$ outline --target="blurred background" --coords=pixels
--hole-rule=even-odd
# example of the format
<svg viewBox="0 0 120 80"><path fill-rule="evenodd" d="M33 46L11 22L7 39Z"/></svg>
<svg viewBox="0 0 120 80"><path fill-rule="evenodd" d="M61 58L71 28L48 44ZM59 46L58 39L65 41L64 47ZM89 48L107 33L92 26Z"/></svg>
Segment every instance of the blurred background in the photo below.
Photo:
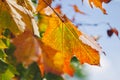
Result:
<svg viewBox="0 0 120 80"><path fill-rule="evenodd" d="M109 3L107 4L103 4L103 6L106 10L108 14L109 15L104 15L100 9L94 7L93 9L91 8L88 2L88 0L84 0L83 4L82 5L82 0L55 0L57 1L52 4L53 7L59 4L62 4L62 10L64 14L65 14L72 20L74 16L74 24L81 24L78 26L79 30L84 31L82 32L89 34L87 35L99 37L98 42L102 47L106 54L106 56L102 53L100 54L101 58L101 66L93 66L86 64L82 65L84 66L83 72L82 73L86 75L86 80L119 80L120 78L119 73L120 75L120 39L114 34L110 37L108 37L107 32L108 28L109 29L111 28L106 24L109 23L111 27L116 28L118 31L119 33L120 29L120 0L113 0ZM74 12L74 9L70 6L74 4L77 5L81 11L82 11L86 14L85 15ZM68 76L64 76L70 80L81 80L77 78L78 77L71 78ZM80 79L82 80L84 79Z"/></svg>

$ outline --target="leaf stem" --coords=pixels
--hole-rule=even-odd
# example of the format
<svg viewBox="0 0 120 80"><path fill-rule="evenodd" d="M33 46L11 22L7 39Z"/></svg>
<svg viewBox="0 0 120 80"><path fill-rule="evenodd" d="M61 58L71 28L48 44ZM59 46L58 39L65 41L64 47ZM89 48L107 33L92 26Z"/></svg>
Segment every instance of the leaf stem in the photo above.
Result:
<svg viewBox="0 0 120 80"><path fill-rule="evenodd" d="M46 3L45 4L49 6L58 17L63 23L64 21L64 19L52 8L46 0L42 0Z"/></svg>

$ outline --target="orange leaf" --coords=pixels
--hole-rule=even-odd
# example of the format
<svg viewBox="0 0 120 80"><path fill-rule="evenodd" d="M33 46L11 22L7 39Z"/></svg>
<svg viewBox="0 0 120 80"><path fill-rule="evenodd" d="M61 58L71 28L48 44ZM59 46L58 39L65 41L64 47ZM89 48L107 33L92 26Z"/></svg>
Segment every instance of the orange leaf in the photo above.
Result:
<svg viewBox="0 0 120 80"><path fill-rule="evenodd" d="M119 33L117 29L115 28L113 28L111 29L113 33L117 36L119 35Z"/></svg>
<svg viewBox="0 0 120 80"><path fill-rule="evenodd" d="M39 44L36 39L30 31L25 31L25 32L21 34L14 39L13 38L13 43L16 47L16 49L14 53L15 56L18 62L21 62L26 66L30 65L32 62L37 61L40 55L41 51Z"/></svg>
<svg viewBox="0 0 120 80"><path fill-rule="evenodd" d="M105 9L102 7L102 3L105 2L103 3L108 3L112 0L89 0L89 3L92 8L93 8L93 5L94 3L94 6L100 8L104 14L107 14ZM84 0L82 0L82 1L83 1ZM93 3L93 4L92 4L92 3Z"/></svg>
<svg viewBox="0 0 120 80"><path fill-rule="evenodd" d="M57 59L55 57L57 52L57 51L47 46L42 46L43 51L45 51L42 53L42 60L44 61L41 63L40 64L38 63L41 66L41 65L44 65L44 70L47 73L51 72L52 73L59 75L62 74L62 69L63 67L62 67L63 61L61 61L61 60L64 60L61 58L61 60ZM57 64L57 62L60 62L59 65L56 65ZM55 59L54 58L55 58Z"/></svg>
<svg viewBox="0 0 120 80"><path fill-rule="evenodd" d="M64 21L61 21L59 18L55 17L57 18L52 18L49 20L49 24L47 29L43 36L42 40L45 44L58 51L62 54L64 54L66 58L66 54L69 54L69 58L70 57L72 58L75 54L78 59L79 59L82 64L85 63L91 64L94 65L98 65L100 64L99 59L100 61L100 57L98 53L100 50L101 52L101 47L92 39L83 33L77 30L77 29L64 15Z"/></svg>
<svg viewBox="0 0 120 80"><path fill-rule="evenodd" d="M108 30L107 29L107 33L109 37L111 37L113 33L117 36L119 35L119 33L117 29L116 28L112 28Z"/></svg>
<svg viewBox="0 0 120 80"><path fill-rule="evenodd" d="M77 57L81 64L86 63L93 65L100 65L100 59L99 52L101 51L101 47L90 37L83 33L77 30L77 28L64 16L59 19L55 14L52 14L47 20L47 24L46 22L47 28L44 34L43 35L42 40L43 44L41 46L43 47L41 47L43 51L42 56L42 60L40 60L39 66L42 66L40 65L44 66L44 70L40 67L41 70L46 71L44 72L50 73L48 72L55 74L60 75L64 73L66 73L72 76L74 73L74 69L71 67L70 62L72 57L75 56Z"/></svg>
<svg viewBox="0 0 120 80"><path fill-rule="evenodd" d="M39 12L45 8L52 3L52 0L39 0L37 8L37 12Z"/></svg>
<svg viewBox="0 0 120 80"><path fill-rule="evenodd" d="M70 60L72 59L68 58L66 60L65 58L63 70L65 74L66 73L69 74L71 76L73 76L75 71L74 68L71 67L70 62Z"/></svg>
<svg viewBox="0 0 120 80"><path fill-rule="evenodd" d="M72 5L72 6L74 9L74 11L79 13L85 15L85 13L79 9L76 5Z"/></svg>
<svg viewBox="0 0 120 80"><path fill-rule="evenodd" d="M44 65L45 64L39 63L38 63L41 73L42 77L43 77L45 72Z"/></svg>

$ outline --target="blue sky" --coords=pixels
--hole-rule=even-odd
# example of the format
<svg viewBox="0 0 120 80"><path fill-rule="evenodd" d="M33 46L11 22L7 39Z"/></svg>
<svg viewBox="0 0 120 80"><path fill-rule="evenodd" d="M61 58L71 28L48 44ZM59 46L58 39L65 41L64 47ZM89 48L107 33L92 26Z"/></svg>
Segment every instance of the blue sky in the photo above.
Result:
<svg viewBox="0 0 120 80"><path fill-rule="evenodd" d="M119 63L120 59L119 57L120 55L120 40L118 40L118 39L115 35L110 38L106 35L106 30L110 28L106 27L108 26L104 24L102 25L101 25L95 28L87 28L86 26L86 31L87 33L91 32L91 34L96 35L94 34L98 34L102 36L99 41L99 42L105 51L107 55L107 56L102 55L101 58L101 67L96 67L90 68L91 66L87 68L91 69L89 71L91 72L90 77L91 79L89 80L119 80L120 78L119 73L120 75L120 61ZM108 15L106 16L107 15L102 15L98 10L94 11L93 9L94 16L93 14L90 19L91 20L94 22L108 22L112 25L110 26L116 27L120 32L120 13L119 15L120 11L120 1L117 0L117 1L114 0L107 5L105 5L106 11L107 9Z"/></svg>
<svg viewBox="0 0 120 80"><path fill-rule="evenodd" d="M100 25L95 27L96 26L80 26L79 29L86 33L90 35L97 35L101 36L99 40L98 41L99 43L102 47L104 51L105 51L107 55L106 56L101 53L101 67L87 65L86 71L90 72L89 73L89 80L119 80L120 78L120 46L120 41L114 34L110 39L107 35L106 32L109 27L104 23L107 22L108 22L112 25L110 26L117 28L119 32L120 30L120 0L113 0L108 4L103 4L104 8L107 10L108 15L104 15L98 8L91 9L87 1L89 0L84 0L84 4L82 6L81 0L66 0L64 1L62 0L62 2L57 1L59 2L56 3L62 3L63 5L63 10L66 15L70 18L72 18L73 15L76 15L76 23L88 23L92 24L97 23L101 23ZM69 6L67 5L69 4L75 4L79 6L80 10L81 10L87 13L87 15L82 15L75 13L73 9Z"/></svg>

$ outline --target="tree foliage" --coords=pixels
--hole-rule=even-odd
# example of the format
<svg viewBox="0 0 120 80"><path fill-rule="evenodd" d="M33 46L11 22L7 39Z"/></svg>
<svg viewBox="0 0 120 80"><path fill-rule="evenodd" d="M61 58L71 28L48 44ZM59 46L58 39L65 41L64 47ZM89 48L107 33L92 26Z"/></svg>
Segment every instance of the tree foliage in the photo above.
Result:
<svg viewBox="0 0 120 80"><path fill-rule="evenodd" d="M61 9L61 5L59 5L54 8L51 5L54 0L38 0L38 4L36 0L0 0L0 80L41 80L45 78L51 80L61 80L65 79L60 75L67 74L73 76L75 72L79 73L80 68L79 70L78 66L75 66L74 63L81 65L85 63L87 63L91 65L95 65L99 66L100 64L100 52L104 52L101 49L100 45L91 37L79 30L77 28L66 16L67 15L63 15ZM93 4L96 7L100 8L104 14L107 14L106 10L102 7L102 2L107 3L111 1L112 0L88 0L91 7L93 8ZM87 14L80 10L79 9L77 5L72 5L75 11L76 12L85 15ZM108 35L111 36L114 32L117 36L119 34L118 33L116 29L112 28L108 31Z"/></svg>

